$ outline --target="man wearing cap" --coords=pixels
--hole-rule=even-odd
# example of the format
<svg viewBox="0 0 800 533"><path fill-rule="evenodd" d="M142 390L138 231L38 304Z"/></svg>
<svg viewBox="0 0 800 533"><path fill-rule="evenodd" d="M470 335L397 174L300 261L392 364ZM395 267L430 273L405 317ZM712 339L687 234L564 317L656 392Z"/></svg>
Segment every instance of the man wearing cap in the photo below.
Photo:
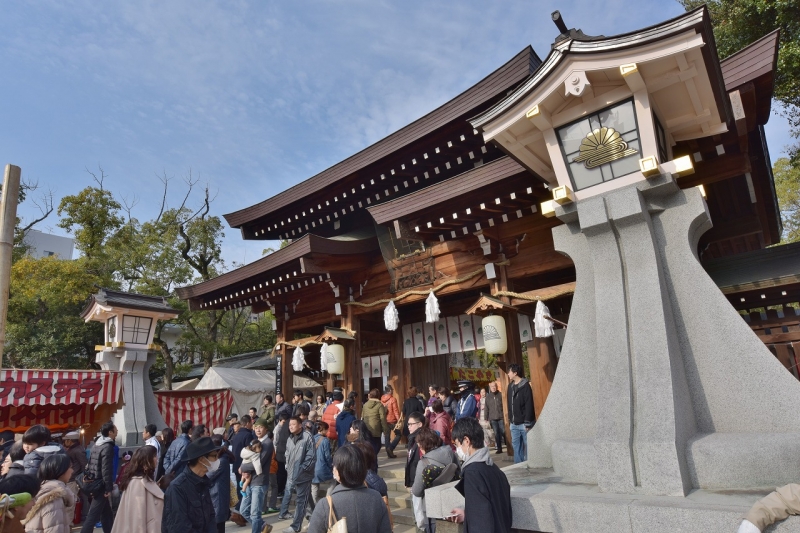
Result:
<svg viewBox="0 0 800 533"><path fill-rule="evenodd" d="M270 484L270 467L274 451L273 443L268 437L268 429L265 421L258 419L254 424L254 430L256 437L261 441L262 446L259 458L261 465L261 474L256 475L254 470L251 475L250 489L242 499L240 510L243 517L251 524L253 533L261 533L263 526L262 511L267 490Z"/></svg>
<svg viewBox="0 0 800 533"><path fill-rule="evenodd" d="M194 425L192 420L186 420L180 425L181 434L170 446L166 452L163 465L165 474L173 472L177 475L181 473L185 466L181 461L183 454L190 442L190 434Z"/></svg>
<svg viewBox="0 0 800 533"><path fill-rule="evenodd" d="M233 412L226 417L226 423L228 427L225 436L225 440L229 442L232 438L235 432L233 425L238 421L238 414Z"/></svg>
<svg viewBox="0 0 800 533"><path fill-rule="evenodd" d="M188 444L186 449L187 467L169 486L164 497L164 506L161 532L166 533L182 532L189 533L217 533L217 528L214 508L210 493L211 483L206 474L214 473L219 467L218 455L220 448L214 445L211 437L202 437Z"/></svg>
<svg viewBox="0 0 800 533"><path fill-rule="evenodd" d="M63 438L63 444L71 461L71 467L73 472L69 482L74 481L78 475L83 473L88 463L84 446L80 443L80 435L78 431L68 431ZM89 503L88 498L83 491L79 491L79 495L81 503L81 519L84 520L88 511Z"/></svg>
<svg viewBox="0 0 800 533"><path fill-rule="evenodd" d="M474 384L468 380L462 380L457 382L461 394L461 398L458 403L458 407L456 413L456 421L457 421L465 417L475 417L477 410L477 404L474 395Z"/></svg>

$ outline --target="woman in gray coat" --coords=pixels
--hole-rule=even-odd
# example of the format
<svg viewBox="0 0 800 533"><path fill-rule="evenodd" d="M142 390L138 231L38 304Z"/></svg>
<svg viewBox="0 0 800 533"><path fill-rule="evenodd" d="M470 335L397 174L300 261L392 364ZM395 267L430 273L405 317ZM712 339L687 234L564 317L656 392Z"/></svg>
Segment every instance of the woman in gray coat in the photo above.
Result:
<svg viewBox="0 0 800 533"><path fill-rule="evenodd" d="M333 505L333 512L337 521L346 517L348 533L392 533L390 521L386 505L378 492L364 485L367 473L366 460L362 451L357 446L345 446L337 450L333 458L333 476L339 484L328 492ZM308 529L308 533L327 533L329 525L329 500L324 498L319 500L313 512Z"/></svg>

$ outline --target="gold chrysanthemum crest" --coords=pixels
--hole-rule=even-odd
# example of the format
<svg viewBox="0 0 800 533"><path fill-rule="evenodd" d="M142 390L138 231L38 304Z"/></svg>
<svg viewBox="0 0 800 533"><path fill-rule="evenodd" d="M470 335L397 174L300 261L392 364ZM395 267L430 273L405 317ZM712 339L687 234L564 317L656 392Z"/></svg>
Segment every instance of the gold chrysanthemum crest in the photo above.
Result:
<svg viewBox="0 0 800 533"><path fill-rule="evenodd" d="M628 144L622 139L620 134L613 128L602 127L587 134L585 138L581 142L579 155L573 159L573 162L584 162L587 169L591 169L618 159L634 155L639 152L635 149L628 148Z"/></svg>

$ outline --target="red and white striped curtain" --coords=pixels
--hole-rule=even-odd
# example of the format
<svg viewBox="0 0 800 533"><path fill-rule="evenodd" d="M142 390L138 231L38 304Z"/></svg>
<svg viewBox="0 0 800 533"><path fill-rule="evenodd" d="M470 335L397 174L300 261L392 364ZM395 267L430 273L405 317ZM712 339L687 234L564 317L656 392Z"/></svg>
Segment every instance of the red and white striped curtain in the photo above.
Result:
<svg viewBox="0 0 800 533"><path fill-rule="evenodd" d="M115 404L120 398L122 387L122 376L121 372L97 371L22 370L0 370L0 406L27 406L85 404Z"/></svg>
<svg viewBox="0 0 800 533"><path fill-rule="evenodd" d="M205 424L210 432L215 428L224 426L226 417L233 405L233 397L229 389L209 389L211 390L173 391L157 391L155 395L157 400L158 407L168 427L172 428L179 435L179 426L185 420L190 419L196 424Z"/></svg>

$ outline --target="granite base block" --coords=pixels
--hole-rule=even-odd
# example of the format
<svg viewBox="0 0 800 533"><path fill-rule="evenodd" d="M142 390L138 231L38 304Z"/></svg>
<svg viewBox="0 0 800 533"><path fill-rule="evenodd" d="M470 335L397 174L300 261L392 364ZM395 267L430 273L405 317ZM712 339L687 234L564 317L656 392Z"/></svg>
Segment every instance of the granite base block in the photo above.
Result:
<svg viewBox="0 0 800 533"><path fill-rule="evenodd" d="M509 479L511 486L514 531L527 532L580 533L612 532L617 533L699 533L734 532L753 503L767 494L770 490L741 490L733 491L693 490L686 496L654 496L646 494L618 494L604 493L595 485L565 481L550 469L532 469L524 465L515 465L503 469ZM453 507L464 505L464 501L452 483L427 490L425 500L428 517L440 519L449 514ZM786 533L800 531L800 516L796 516L767 528L766 533Z"/></svg>

